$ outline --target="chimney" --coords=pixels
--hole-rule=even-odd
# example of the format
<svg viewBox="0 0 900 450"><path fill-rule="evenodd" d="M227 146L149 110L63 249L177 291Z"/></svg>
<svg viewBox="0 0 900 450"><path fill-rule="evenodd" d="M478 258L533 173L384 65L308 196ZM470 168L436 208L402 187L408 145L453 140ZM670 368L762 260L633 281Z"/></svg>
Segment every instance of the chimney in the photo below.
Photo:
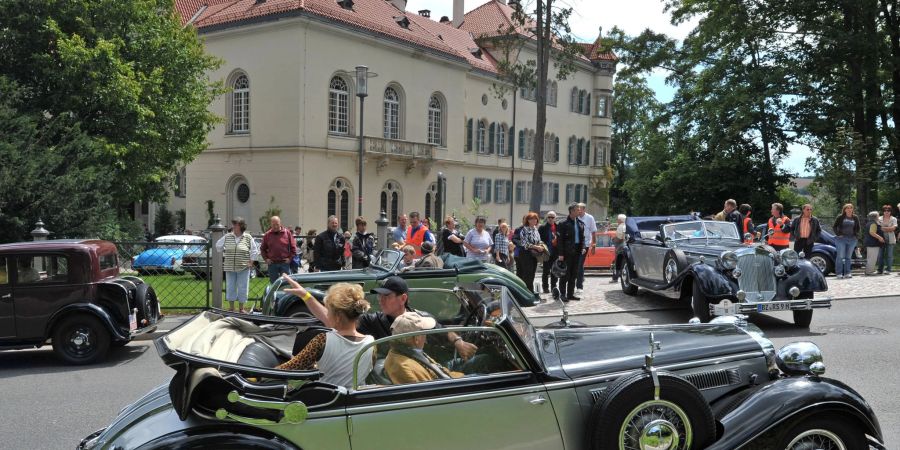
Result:
<svg viewBox="0 0 900 450"><path fill-rule="evenodd" d="M424 9L418 11L419 15L426 18L430 18L430 10L426 9Z"/></svg>
<svg viewBox="0 0 900 450"><path fill-rule="evenodd" d="M452 26L457 29L462 23L464 19L464 0L453 0L453 11Z"/></svg>
<svg viewBox="0 0 900 450"><path fill-rule="evenodd" d="M439 22L443 24L451 22L448 16L442 16L439 21Z"/></svg>
<svg viewBox="0 0 900 450"><path fill-rule="evenodd" d="M407 4L407 0L390 0L390 1L395 7L401 11L405 11L406 6Z"/></svg>

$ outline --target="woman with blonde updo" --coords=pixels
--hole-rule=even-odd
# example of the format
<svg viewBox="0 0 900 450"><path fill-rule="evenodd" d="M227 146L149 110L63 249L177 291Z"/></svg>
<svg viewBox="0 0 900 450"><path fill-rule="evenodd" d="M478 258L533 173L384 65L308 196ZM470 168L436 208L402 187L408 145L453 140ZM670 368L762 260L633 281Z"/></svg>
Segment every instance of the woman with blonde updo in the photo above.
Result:
<svg viewBox="0 0 900 450"><path fill-rule="evenodd" d="M324 302L334 329L316 336L297 354L290 360L275 368L286 370L313 370L317 368L323 374L320 381L350 388L352 383L354 357L363 346L374 341L373 336L360 334L356 328L357 318L368 311L370 306L360 285L347 283L339 283L330 287L326 294ZM284 291L297 296L305 302L317 300L298 283L286 275L282 279L292 286ZM372 356L373 348L369 348L359 362L359 379L364 380L372 368L373 360Z"/></svg>

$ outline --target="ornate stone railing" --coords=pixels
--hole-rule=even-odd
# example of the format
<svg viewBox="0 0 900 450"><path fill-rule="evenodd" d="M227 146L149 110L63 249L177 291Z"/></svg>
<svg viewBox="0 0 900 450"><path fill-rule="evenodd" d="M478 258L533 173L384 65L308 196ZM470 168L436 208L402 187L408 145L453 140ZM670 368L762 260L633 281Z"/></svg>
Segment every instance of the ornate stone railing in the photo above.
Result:
<svg viewBox="0 0 900 450"><path fill-rule="evenodd" d="M397 156L402 158L425 159L429 160L434 158L434 153L437 146L433 144L392 139L387 139L379 137L366 136L364 143L367 152L389 156Z"/></svg>

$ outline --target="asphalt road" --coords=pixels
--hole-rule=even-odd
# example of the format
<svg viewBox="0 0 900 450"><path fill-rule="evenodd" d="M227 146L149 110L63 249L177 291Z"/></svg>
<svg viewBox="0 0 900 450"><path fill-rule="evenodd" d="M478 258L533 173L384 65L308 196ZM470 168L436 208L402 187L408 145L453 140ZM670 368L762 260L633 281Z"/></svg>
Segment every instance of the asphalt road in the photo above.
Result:
<svg viewBox="0 0 900 450"><path fill-rule="evenodd" d="M145 340L117 349L106 363L86 368L60 365L49 348L0 352L0 450L71 449L87 434L108 424L120 409L157 385L168 382L173 372L160 361L150 341ZM888 449L900 448L900 380L897 368L900 357L897 337L900 333L900 297L877 298L836 301L832 310L817 310L810 330L798 330L791 324L789 314L780 313L752 318L778 346L797 340L813 340L823 349L828 376L845 381L860 392L873 406L884 430ZM684 309L578 316L573 319L597 325L686 322L691 314ZM539 325L552 321L544 318L534 320Z"/></svg>

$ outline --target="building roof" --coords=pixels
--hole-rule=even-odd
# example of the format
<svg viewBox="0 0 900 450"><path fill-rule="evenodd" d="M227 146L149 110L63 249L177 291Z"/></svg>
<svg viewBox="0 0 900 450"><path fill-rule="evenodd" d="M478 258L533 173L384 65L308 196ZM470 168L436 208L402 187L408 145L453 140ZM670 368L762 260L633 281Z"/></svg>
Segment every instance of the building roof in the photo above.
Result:
<svg viewBox="0 0 900 450"><path fill-rule="evenodd" d="M476 42L477 38L495 36L503 33L513 25L511 6L497 1L490 1L467 13L459 29L452 26L451 22L441 23L409 11L401 11L387 0L355 0L352 9L343 9L336 0L174 0L183 25L190 24L199 30L284 14L309 14L335 22L428 49L453 59L466 62L473 68L493 73L497 72L497 63L488 52L483 52ZM615 59L611 53L592 55L593 49L585 48L586 59ZM405 18L409 23L403 27L397 21ZM518 32L524 34L524 29L516 25ZM599 37L597 42L590 44L598 48Z"/></svg>
<svg viewBox="0 0 900 450"><path fill-rule="evenodd" d="M593 43L577 43L582 49L583 54L589 59L593 61L597 60L616 61L618 60L617 56L611 51L603 51L603 47L601 44L601 38L599 35Z"/></svg>

